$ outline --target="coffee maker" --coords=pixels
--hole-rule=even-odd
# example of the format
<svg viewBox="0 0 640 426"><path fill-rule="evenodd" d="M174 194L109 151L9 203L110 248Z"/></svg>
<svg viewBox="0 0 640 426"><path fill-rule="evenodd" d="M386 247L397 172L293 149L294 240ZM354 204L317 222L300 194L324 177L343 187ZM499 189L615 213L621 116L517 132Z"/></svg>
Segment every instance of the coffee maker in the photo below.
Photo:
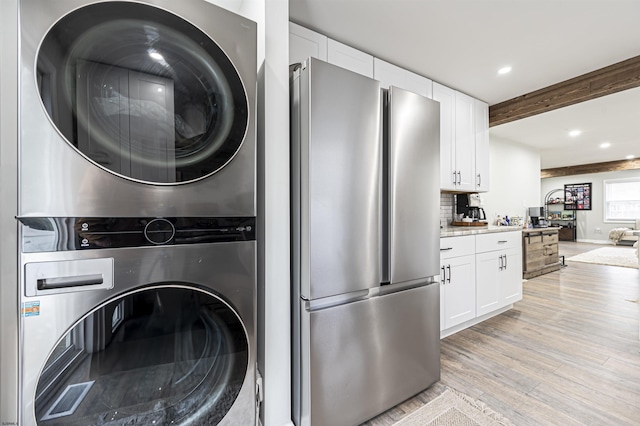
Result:
<svg viewBox="0 0 640 426"><path fill-rule="evenodd" d="M481 197L476 192L471 194L456 194L456 210L457 214L462 214L466 217L470 218L474 221L479 221L486 222L486 215L484 210L482 207L483 203Z"/></svg>
<svg viewBox="0 0 640 426"><path fill-rule="evenodd" d="M529 207L528 212L529 217L530 217L533 228L544 228L549 226L550 222L546 220L545 215L545 211L543 207Z"/></svg>

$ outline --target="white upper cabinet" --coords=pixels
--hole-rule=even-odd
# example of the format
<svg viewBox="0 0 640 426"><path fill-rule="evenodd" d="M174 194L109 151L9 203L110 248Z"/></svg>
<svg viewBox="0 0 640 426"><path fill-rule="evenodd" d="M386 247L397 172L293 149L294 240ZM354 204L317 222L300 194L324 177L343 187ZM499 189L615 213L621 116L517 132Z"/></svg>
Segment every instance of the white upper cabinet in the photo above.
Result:
<svg viewBox="0 0 640 426"><path fill-rule="evenodd" d="M480 192L485 192L489 191L489 185L490 181L489 177L490 163L489 138L489 125L488 120L489 108L488 104L477 99L474 100L475 112L475 126L476 130L475 137L475 151L476 157L475 161L476 183L476 187L475 191Z"/></svg>
<svg viewBox="0 0 640 426"><path fill-rule="evenodd" d="M290 22L289 25L289 50L289 64L301 62L305 60L309 57L313 57L325 61L328 59L327 51L328 47L328 37L298 25Z"/></svg>
<svg viewBox="0 0 640 426"><path fill-rule="evenodd" d="M440 186L442 190L456 190L457 174L455 164L455 152L456 148L455 141L454 125L455 111L455 91L434 81L433 84L433 99L440 102Z"/></svg>
<svg viewBox="0 0 640 426"><path fill-rule="evenodd" d="M458 177L458 182L455 190L464 191L475 191L476 187L475 182L475 145L474 102L473 98L462 93L456 91L455 112L455 140L456 146L455 157L455 161Z"/></svg>
<svg viewBox="0 0 640 426"><path fill-rule="evenodd" d="M374 78L381 83L381 87L387 89L392 86L407 90L431 99L433 98L432 87L432 81L427 78L377 58L374 58Z"/></svg>
<svg viewBox="0 0 640 426"><path fill-rule="evenodd" d="M440 162L441 170L440 189L447 191L472 192L485 192L489 190L488 105L462 93L433 81L433 99L441 103L441 127Z"/></svg>
<svg viewBox="0 0 640 426"><path fill-rule="evenodd" d="M330 63L368 77L373 79L373 56L331 39L328 39L328 62Z"/></svg>

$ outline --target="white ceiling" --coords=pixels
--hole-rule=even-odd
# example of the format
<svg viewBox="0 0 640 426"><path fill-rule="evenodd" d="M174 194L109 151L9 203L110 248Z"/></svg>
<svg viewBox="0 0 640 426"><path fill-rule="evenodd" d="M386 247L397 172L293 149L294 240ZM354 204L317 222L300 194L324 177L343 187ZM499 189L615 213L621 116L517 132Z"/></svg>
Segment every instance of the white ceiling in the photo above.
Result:
<svg viewBox="0 0 640 426"><path fill-rule="evenodd" d="M294 22L487 102L492 105L627 59L640 55L640 0L290 0L290 19ZM542 168L557 167L622 159L630 153L640 157L640 89L620 93L492 128L490 134L540 149ZM579 128L584 131L580 137L570 140L566 135L568 129ZM510 74L499 76L496 71L507 64L513 68ZM606 151L597 147L604 140L613 144Z"/></svg>

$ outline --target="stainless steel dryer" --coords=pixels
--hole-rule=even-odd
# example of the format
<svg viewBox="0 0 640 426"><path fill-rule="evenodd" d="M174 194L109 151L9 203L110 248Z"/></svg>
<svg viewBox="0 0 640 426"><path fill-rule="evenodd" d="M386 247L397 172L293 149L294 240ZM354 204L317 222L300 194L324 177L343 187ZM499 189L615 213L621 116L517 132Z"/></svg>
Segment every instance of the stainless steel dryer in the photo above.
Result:
<svg viewBox="0 0 640 426"><path fill-rule="evenodd" d="M24 426L41 425L85 426L90 425L251 425L256 423L255 277L256 272L255 219L251 217L212 218L34 218L22 219L20 234L22 243L21 264L21 400L19 424Z"/></svg>
<svg viewBox="0 0 640 426"><path fill-rule="evenodd" d="M20 62L19 217L255 216L256 176L256 23L201 0L145 0L127 1L65 0L20 0Z"/></svg>

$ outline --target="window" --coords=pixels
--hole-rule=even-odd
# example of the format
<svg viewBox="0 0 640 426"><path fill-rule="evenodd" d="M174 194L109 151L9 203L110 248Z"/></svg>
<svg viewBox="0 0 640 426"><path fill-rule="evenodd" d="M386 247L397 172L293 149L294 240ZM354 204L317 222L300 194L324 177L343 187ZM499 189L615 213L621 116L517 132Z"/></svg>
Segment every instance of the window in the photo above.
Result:
<svg viewBox="0 0 640 426"><path fill-rule="evenodd" d="M630 178L632 179L604 180L604 199L605 221L622 222L634 221L636 218L640 218L640 178Z"/></svg>

